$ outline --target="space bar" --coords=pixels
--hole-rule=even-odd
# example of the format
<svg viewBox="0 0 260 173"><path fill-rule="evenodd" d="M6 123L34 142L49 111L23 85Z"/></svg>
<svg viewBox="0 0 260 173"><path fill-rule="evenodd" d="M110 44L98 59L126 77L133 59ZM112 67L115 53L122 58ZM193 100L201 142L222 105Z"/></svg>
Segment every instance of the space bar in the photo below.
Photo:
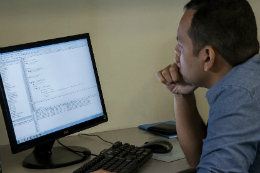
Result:
<svg viewBox="0 0 260 173"><path fill-rule="evenodd" d="M138 166L135 164L131 164L127 166L117 173L133 173L137 171L138 170Z"/></svg>

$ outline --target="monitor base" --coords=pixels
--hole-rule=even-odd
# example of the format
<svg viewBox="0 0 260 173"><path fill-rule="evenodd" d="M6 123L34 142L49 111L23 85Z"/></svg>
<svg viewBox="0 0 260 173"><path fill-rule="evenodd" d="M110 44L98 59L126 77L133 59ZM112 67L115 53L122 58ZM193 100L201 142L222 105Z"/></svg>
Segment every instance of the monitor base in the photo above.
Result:
<svg viewBox="0 0 260 173"><path fill-rule="evenodd" d="M72 152L62 147L54 147L50 150L52 151L44 152L33 152L26 157L23 162L23 166L27 168L36 169L49 169L63 167L79 163L87 159L90 156L83 156L83 154L80 154ZM82 151L86 150L86 148L73 146L72 147L68 147L70 148L77 151Z"/></svg>

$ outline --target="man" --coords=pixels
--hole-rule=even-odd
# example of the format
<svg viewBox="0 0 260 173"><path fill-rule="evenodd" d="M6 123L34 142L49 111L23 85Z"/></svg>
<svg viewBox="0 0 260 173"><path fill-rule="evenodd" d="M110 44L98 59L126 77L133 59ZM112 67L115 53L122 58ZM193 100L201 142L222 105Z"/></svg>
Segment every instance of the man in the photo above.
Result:
<svg viewBox="0 0 260 173"><path fill-rule="evenodd" d="M177 34L178 44L175 48L176 57L175 62L157 73L157 77L174 96L174 103L175 117L179 142L190 166L197 167L198 173L222 172L243 173L258 173L260 168L260 66L259 43L257 39L257 28L254 14L249 4L246 0L191 0L185 7L186 10L180 22ZM196 106L196 102L194 92L198 87L208 88L206 95L210 108L209 117L207 125L203 123Z"/></svg>

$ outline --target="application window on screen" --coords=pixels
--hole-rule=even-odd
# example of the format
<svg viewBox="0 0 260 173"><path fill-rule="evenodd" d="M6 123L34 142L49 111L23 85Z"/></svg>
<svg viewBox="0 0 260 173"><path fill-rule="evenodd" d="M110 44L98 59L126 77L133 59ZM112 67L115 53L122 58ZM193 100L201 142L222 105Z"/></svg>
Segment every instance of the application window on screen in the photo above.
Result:
<svg viewBox="0 0 260 173"><path fill-rule="evenodd" d="M53 132L79 123L103 115L102 108L100 101L97 85L90 55L89 50L87 40L82 39L74 41L24 50L1 55L0 64L0 68L5 90L7 94L7 100L17 141L18 144Z"/></svg>

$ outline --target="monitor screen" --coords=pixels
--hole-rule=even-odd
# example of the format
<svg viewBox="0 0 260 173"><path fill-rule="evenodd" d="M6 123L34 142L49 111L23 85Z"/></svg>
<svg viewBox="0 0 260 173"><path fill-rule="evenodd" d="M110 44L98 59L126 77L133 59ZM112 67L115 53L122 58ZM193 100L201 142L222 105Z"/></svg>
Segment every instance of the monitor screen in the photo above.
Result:
<svg viewBox="0 0 260 173"><path fill-rule="evenodd" d="M0 61L0 70L1 78L0 83L1 95L1 104L12 152L15 153L50 142L65 136L91 127L107 121L107 116L98 76L91 44L89 34L78 35L60 38L1 48Z"/></svg>

